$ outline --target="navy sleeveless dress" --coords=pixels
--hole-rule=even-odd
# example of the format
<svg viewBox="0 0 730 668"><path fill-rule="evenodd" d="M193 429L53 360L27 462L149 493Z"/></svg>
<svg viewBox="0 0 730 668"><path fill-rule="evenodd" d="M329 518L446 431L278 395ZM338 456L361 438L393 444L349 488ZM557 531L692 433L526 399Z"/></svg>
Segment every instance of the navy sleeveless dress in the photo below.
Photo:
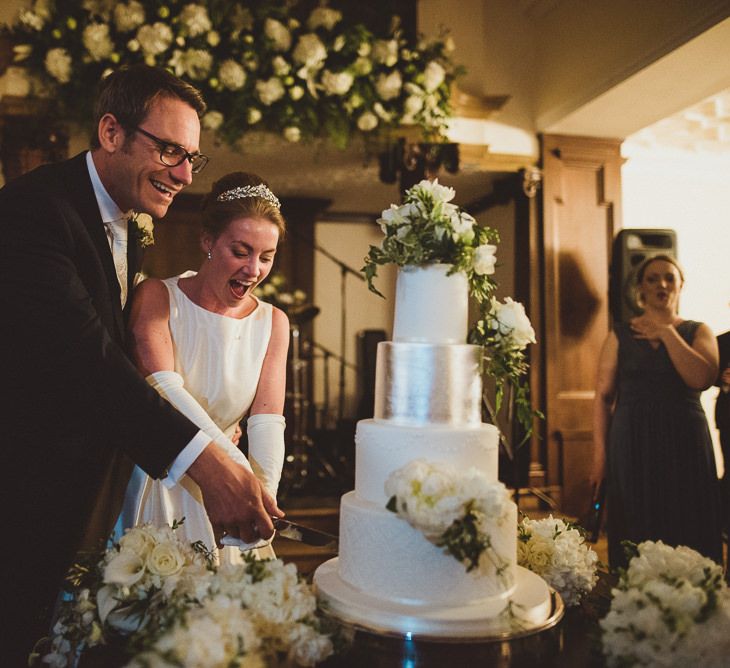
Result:
<svg viewBox="0 0 730 668"><path fill-rule="evenodd" d="M707 421L699 400L700 393L688 387L675 369L663 344L655 350L647 341L635 339L628 323L618 323L615 328L619 346L618 359L617 400L608 435L608 520L609 558L612 568L626 564L621 541L661 540L673 546L686 545L722 564L719 493L714 454ZM677 326L678 333L691 345L700 322L684 321Z"/></svg>

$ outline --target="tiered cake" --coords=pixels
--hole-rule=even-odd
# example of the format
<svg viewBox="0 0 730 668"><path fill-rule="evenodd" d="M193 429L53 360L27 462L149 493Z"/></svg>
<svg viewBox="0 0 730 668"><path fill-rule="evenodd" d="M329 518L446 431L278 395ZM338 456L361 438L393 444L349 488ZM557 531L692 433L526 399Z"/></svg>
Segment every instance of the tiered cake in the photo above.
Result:
<svg viewBox="0 0 730 668"><path fill-rule="evenodd" d="M423 534L387 508L386 481L392 473L417 458L463 470L474 467L492 481L498 481L498 431L494 426L481 423L480 347L465 344L467 329L468 288L464 274L447 275L448 265L434 265L424 268L404 268L398 273L393 342L380 342L377 353L374 419L359 421L356 433L356 489L344 495L340 506L340 556L325 563L315 572L314 581L319 594L333 614L344 621L384 633L414 633L429 637L481 637L508 631L517 620L524 628L542 624L552 612L549 588L539 576L516 565L517 508L510 500L507 517L489 524L490 541L502 567L467 571L465 565L426 539Z"/></svg>

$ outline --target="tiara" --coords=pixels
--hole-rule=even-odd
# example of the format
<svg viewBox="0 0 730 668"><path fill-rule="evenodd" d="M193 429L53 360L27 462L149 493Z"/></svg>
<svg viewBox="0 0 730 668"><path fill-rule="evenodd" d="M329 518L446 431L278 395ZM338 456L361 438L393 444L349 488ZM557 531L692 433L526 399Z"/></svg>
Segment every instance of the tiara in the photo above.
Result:
<svg viewBox="0 0 730 668"><path fill-rule="evenodd" d="M215 200L220 202L252 197L259 197L267 201L277 208L280 208L280 201L265 184L261 183L256 185L249 185L236 187L222 192Z"/></svg>

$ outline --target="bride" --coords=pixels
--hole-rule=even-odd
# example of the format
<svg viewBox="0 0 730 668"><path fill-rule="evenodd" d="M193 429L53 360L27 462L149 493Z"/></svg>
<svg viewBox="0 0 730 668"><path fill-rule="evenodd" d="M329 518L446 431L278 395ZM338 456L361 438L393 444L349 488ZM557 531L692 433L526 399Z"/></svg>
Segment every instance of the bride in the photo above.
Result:
<svg viewBox="0 0 730 668"><path fill-rule="evenodd" d="M277 199L260 177L237 171L218 180L203 201L201 246L205 257L198 272L190 271L165 280L149 279L140 284L135 293L129 323L132 359L150 384L166 399L199 426L204 433L226 449L231 458L254 471L270 494L276 496L284 458L284 405L289 328L287 316L280 310L256 298L251 292L270 272L278 244L286 228ZM187 541L201 541L215 553L217 540L205 511L199 487L185 474L178 484L168 487L163 480L153 480L135 467L116 528L118 535L131 526L149 522L160 526L185 519L177 534ZM239 421L247 417L248 461L237 446ZM221 562L239 562L241 557L238 548L226 547L217 551ZM274 556L268 544L257 551L259 557Z"/></svg>

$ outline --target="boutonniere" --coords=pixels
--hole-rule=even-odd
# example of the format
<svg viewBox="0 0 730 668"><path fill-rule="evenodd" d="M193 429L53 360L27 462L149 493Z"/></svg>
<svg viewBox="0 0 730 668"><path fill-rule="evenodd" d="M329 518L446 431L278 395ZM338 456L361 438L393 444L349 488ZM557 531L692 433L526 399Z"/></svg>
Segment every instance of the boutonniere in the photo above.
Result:
<svg viewBox="0 0 730 668"><path fill-rule="evenodd" d="M154 226L152 218L150 215L143 213L133 213L129 220L136 225L139 242L142 248L145 248L154 244L154 233L153 235Z"/></svg>

